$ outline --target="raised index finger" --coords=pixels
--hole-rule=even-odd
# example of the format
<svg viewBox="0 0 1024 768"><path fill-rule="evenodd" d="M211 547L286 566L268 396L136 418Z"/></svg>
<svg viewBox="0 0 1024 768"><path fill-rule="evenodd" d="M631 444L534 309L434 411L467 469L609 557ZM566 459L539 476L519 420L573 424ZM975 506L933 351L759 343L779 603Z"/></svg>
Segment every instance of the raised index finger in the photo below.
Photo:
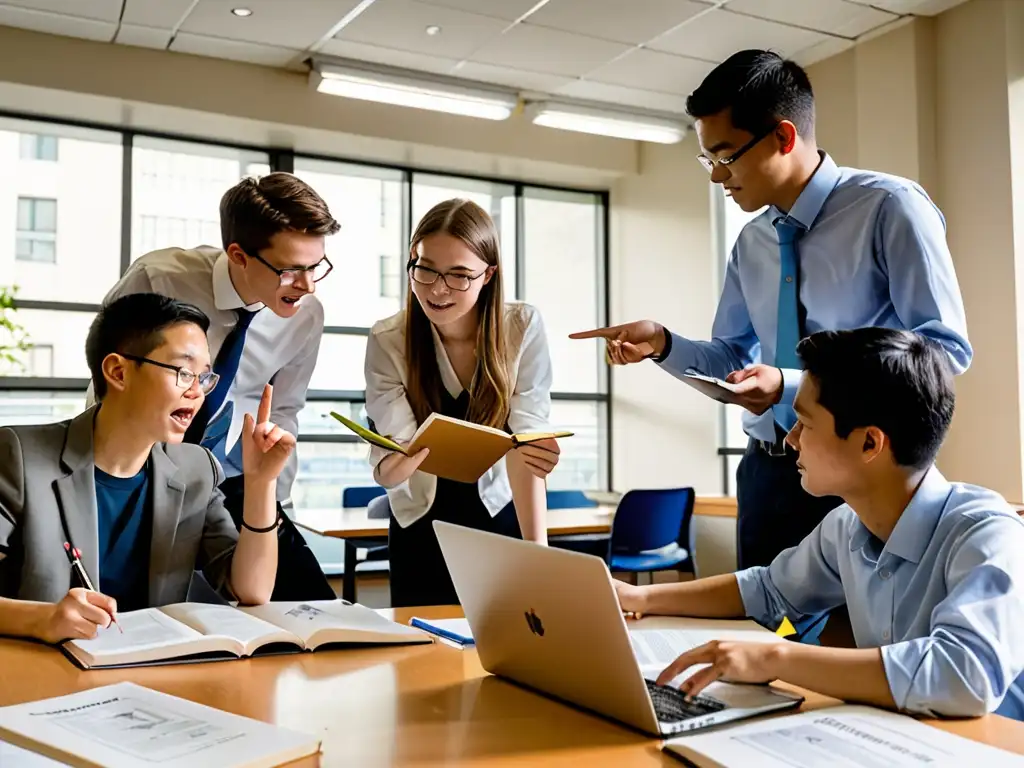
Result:
<svg viewBox="0 0 1024 768"><path fill-rule="evenodd" d="M272 400L272 395L273 389L272 385L268 383L265 387L262 395L258 410L257 419L258 424L266 423L270 419Z"/></svg>
<svg viewBox="0 0 1024 768"><path fill-rule="evenodd" d="M613 339L617 337L621 330L622 326L612 326L580 332L576 332L569 335L569 339L583 339L600 338Z"/></svg>

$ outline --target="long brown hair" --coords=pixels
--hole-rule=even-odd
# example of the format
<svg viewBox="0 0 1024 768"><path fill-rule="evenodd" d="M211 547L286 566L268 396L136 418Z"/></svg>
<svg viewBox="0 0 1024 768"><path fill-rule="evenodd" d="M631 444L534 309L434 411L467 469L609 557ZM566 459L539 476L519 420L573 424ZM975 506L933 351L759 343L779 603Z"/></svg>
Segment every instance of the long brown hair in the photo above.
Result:
<svg viewBox="0 0 1024 768"><path fill-rule="evenodd" d="M411 239L410 256L415 261L418 245L430 235L445 233L460 240L494 270L488 283L483 286L477 300L480 320L476 340L476 368L469 390L470 401L466 419L475 423L505 429L509 414L513 383L509 370L498 234L492 218L477 204L465 199L451 199L435 205L420 221ZM407 299L405 337L408 383L406 394L418 423L422 424L431 412L440 412L443 384L437 362L431 324L413 293L411 283Z"/></svg>

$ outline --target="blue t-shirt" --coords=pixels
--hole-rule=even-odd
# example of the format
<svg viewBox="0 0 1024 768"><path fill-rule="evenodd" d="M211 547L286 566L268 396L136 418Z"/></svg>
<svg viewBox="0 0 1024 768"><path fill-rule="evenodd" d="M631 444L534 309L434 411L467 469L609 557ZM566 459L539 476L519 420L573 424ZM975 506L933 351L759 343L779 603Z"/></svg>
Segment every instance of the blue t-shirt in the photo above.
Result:
<svg viewBox="0 0 1024 768"><path fill-rule="evenodd" d="M148 491L149 475L147 467L131 478L114 477L95 467L95 473L98 521L98 534L100 583L99 591L117 600L119 612L148 607L149 570L151 534L151 516Z"/></svg>

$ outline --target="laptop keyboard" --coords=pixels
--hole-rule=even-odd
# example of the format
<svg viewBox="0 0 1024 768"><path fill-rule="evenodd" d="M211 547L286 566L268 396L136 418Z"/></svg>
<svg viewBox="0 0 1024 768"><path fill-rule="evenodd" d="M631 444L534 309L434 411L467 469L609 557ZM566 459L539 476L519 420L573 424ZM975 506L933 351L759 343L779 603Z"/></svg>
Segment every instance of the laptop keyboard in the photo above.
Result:
<svg viewBox="0 0 1024 768"><path fill-rule="evenodd" d="M699 695L688 701L683 693L678 689L672 687L660 686L650 680L646 680L647 685L657 717L660 722L677 722L713 713L725 709L725 704L705 696Z"/></svg>

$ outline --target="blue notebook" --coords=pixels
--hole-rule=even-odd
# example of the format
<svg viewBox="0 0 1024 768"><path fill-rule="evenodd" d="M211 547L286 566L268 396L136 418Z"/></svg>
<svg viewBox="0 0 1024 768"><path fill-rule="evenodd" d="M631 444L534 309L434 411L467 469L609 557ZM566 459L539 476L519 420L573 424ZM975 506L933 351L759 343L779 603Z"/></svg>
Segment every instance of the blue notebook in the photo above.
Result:
<svg viewBox="0 0 1024 768"><path fill-rule="evenodd" d="M428 620L417 617L413 617L410 621L410 625L435 635L439 637L459 645L473 645L474 641L468 621L464 619L442 619Z"/></svg>

